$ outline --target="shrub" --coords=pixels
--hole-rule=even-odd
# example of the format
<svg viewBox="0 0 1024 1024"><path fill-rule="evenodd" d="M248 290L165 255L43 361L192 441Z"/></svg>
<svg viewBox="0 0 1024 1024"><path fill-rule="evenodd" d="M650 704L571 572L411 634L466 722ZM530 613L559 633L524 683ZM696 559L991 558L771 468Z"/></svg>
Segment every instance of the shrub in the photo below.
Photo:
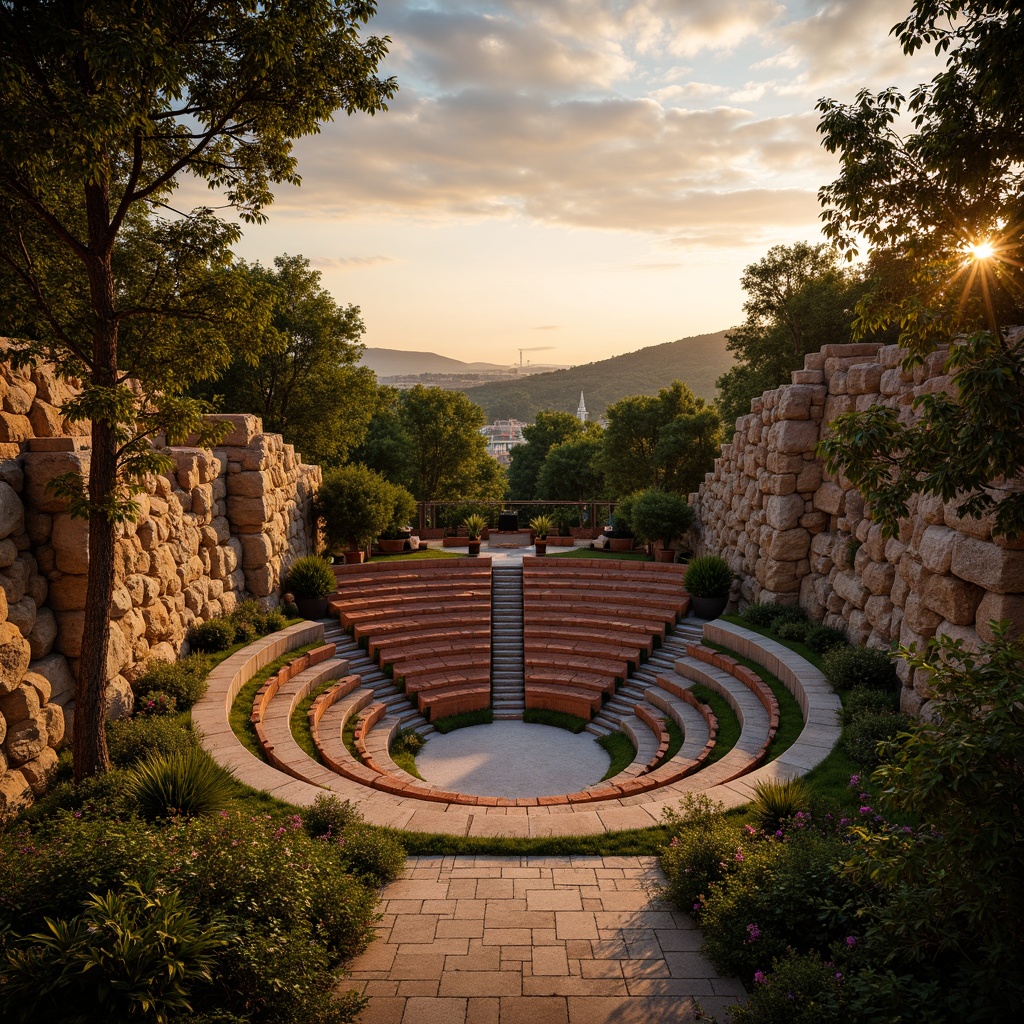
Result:
<svg viewBox="0 0 1024 1024"><path fill-rule="evenodd" d="M863 715L844 727L840 746L861 769L875 769L884 759L879 750L879 745L894 740L898 734L905 732L912 727L914 720L908 716L897 712L885 712Z"/></svg>
<svg viewBox="0 0 1024 1024"><path fill-rule="evenodd" d="M321 794L316 797L312 806L305 811L302 822L307 833L313 838L340 837L348 826L360 820L358 810L350 801L341 801L335 794Z"/></svg>
<svg viewBox="0 0 1024 1024"><path fill-rule="evenodd" d="M234 627L234 643L248 644L259 638L262 634L258 629L255 624L247 620L237 621L231 620Z"/></svg>
<svg viewBox="0 0 1024 1024"><path fill-rule="evenodd" d="M787 641L801 643L805 641L808 632L811 627L805 622L784 621L780 623L776 622L773 626L773 628L779 638Z"/></svg>
<svg viewBox="0 0 1024 1024"><path fill-rule="evenodd" d="M802 607L795 605L779 605L778 611L773 620L771 628L778 630L783 624L807 624L807 615Z"/></svg>
<svg viewBox="0 0 1024 1024"><path fill-rule="evenodd" d="M713 803L705 794L687 795L683 802L681 813L666 809L663 816L665 825L673 834L673 838L661 856L661 865L668 879L668 894L679 908L691 913L699 909L709 884L722 877L732 862L741 833L720 814L722 805Z"/></svg>
<svg viewBox="0 0 1024 1024"><path fill-rule="evenodd" d="M359 823L349 824L342 834L341 858L346 868L356 875L370 880L377 885L384 885L394 880L400 875L405 863L405 851L397 839L383 830Z"/></svg>
<svg viewBox="0 0 1024 1024"><path fill-rule="evenodd" d="M850 692L844 699L843 705L839 713L841 723L845 726L850 725L866 715L883 714L896 714L899 709L899 699L897 694L880 691L862 689Z"/></svg>
<svg viewBox="0 0 1024 1024"><path fill-rule="evenodd" d="M337 584L334 574L328 561L318 556L305 556L295 561L287 572L286 587L297 599L314 599L326 596L335 591Z"/></svg>
<svg viewBox="0 0 1024 1024"><path fill-rule="evenodd" d="M717 556L710 555L694 558L689 561L684 583L686 591L694 596L704 598L724 597L729 594L733 580L733 574L725 560Z"/></svg>
<svg viewBox="0 0 1024 1024"><path fill-rule="evenodd" d="M216 618L205 622L193 625L186 636L192 650L200 652L215 653L225 650L235 642L235 625L226 618Z"/></svg>
<svg viewBox="0 0 1024 1024"><path fill-rule="evenodd" d="M422 750L426 741L415 729L407 728L399 731L395 737L391 745L391 752L406 752L414 755Z"/></svg>
<svg viewBox="0 0 1024 1024"><path fill-rule="evenodd" d="M554 523L550 516L544 515L539 515L534 517L530 521L530 528L536 535L538 539L543 540L554 531L555 527Z"/></svg>
<svg viewBox="0 0 1024 1024"><path fill-rule="evenodd" d="M135 716L164 716L176 713L177 709L177 703L175 698L162 691L150 691L136 699L134 710Z"/></svg>
<svg viewBox="0 0 1024 1024"><path fill-rule="evenodd" d="M204 924L175 890L147 892L134 880L116 892L89 896L81 913L72 919L49 921L47 933L11 938L5 965L0 961L0 980L4 993L5 1011L20 1021L99 1022L144 1019L164 1023L170 1016L190 1009L189 991L197 983L211 981L216 952L228 944L220 925Z"/></svg>
<svg viewBox="0 0 1024 1024"><path fill-rule="evenodd" d="M480 513L467 516L463 524L467 531L469 539L474 540L479 539L487 525L486 519Z"/></svg>
<svg viewBox="0 0 1024 1024"><path fill-rule="evenodd" d="M158 755L141 762L129 775L127 787L138 803L142 815L150 820L183 816L211 815L224 808L232 795L231 774L216 763L208 753L197 746L168 756Z"/></svg>
<svg viewBox="0 0 1024 1024"><path fill-rule="evenodd" d="M784 606L768 602L751 605L744 610L743 617L752 625L761 628L770 628L775 620L781 613Z"/></svg>
<svg viewBox="0 0 1024 1024"><path fill-rule="evenodd" d="M899 682L894 665L888 652L872 647L833 647L823 656L823 666L825 674L836 689L841 691L863 689L898 692Z"/></svg>
<svg viewBox="0 0 1024 1024"><path fill-rule="evenodd" d="M206 678L212 665L210 659L202 654L192 654L173 663L157 660L149 660L145 672L135 681L133 688L136 694L143 694L150 691L160 691L175 699L178 710L184 710L193 706L200 698L206 690Z"/></svg>
<svg viewBox="0 0 1024 1024"><path fill-rule="evenodd" d="M693 525L695 517L694 509L679 495L662 491L648 490L633 496L629 517L631 527L636 536L645 544L660 540L667 546L676 538L687 532Z"/></svg>
<svg viewBox="0 0 1024 1024"><path fill-rule="evenodd" d="M152 717L146 716L107 722L106 730L108 749L112 761L117 767L130 768L150 755L168 757L196 747L197 741L195 734L188 729L178 717Z"/></svg>
<svg viewBox="0 0 1024 1024"><path fill-rule="evenodd" d="M283 614L279 610L262 611L258 603L252 599L248 599L239 605L229 617L236 627L236 642L250 642L254 639L275 632L284 627L286 621Z"/></svg>
<svg viewBox="0 0 1024 1024"><path fill-rule="evenodd" d="M753 985L745 1003L730 1009L731 1024L844 1024L849 1018L847 993L842 974L833 963L825 962L815 953L801 954L789 949L783 956L772 961L770 970L756 972Z"/></svg>
<svg viewBox="0 0 1024 1024"><path fill-rule="evenodd" d="M765 832L774 833L788 820L794 818L797 813L807 811L810 805L810 792L805 782L799 778L785 780L762 780L755 785L755 798L752 803L752 808L759 826Z"/></svg>
<svg viewBox="0 0 1024 1024"><path fill-rule="evenodd" d="M822 624L816 624L809 628L803 642L813 650L823 654L833 647L848 646L848 641L845 632L838 628Z"/></svg>
<svg viewBox="0 0 1024 1024"><path fill-rule="evenodd" d="M327 471L314 500L316 514L323 524L329 550L359 550L376 538L393 521L396 505L395 486L378 473L363 465L353 464ZM326 596L322 593L312 596Z"/></svg>

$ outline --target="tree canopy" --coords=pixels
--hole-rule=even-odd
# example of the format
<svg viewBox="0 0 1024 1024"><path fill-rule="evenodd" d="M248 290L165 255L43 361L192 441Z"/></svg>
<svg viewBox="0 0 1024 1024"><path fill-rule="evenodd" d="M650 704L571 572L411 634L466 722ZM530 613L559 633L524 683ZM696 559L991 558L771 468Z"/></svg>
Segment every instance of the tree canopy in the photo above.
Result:
<svg viewBox="0 0 1024 1024"><path fill-rule="evenodd" d="M728 334L728 349L736 355L738 364L717 380L722 418L728 425L750 411L750 401L767 390L789 382L791 370L803 368L804 356L824 345L850 342L856 303L863 289L859 275L841 267L837 251L826 245L797 244L773 246L763 258L745 268L740 282L748 297L744 303L745 322Z"/></svg>
<svg viewBox="0 0 1024 1024"><path fill-rule="evenodd" d="M685 384L677 380L654 396L634 396L615 403L607 411L608 425L603 436L602 462L610 495L621 496L648 488L683 494L696 490L706 473L711 469L721 441L721 422L717 411L702 399L696 398Z"/></svg>
<svg viewBox="0 0 1024 1024"><path fill-rule="evenodd" d="M341 306L320 283L320 275L304 256L275 257L273 269L257 264L240 268L253 292L270 304L270 314L258 357L236 349L231 364L218 379L207 383L203 390L208 397L220 396L219 407L227 412L253 412L262 415L265 430L282 434L286 442L294 444L307 460L329 467L345 463L352 449L362 443L375 406L376 383L372 370L354 365L361 352L364 327L358 306Z"/></svg>
<svg viewBox="0 0 1024 1024"><path fill-rule="evenodd" d="M512 448L508 475L511 500L533 500L538 497L538 482L542 466L552 448L567 441L581 438L589 430L591 434L600 429L594 424L583 424L572 413L545 410L537 413L534 423L523 428L523 436L526 443Z"/></svg>
<svg viewBox="0 0 1024 1024"><path fill-rule="evenodd" d="M538 474L536 497L542 500L557 501L590 501L604 497L605 485L601 459L602 447L602 437L600 431L589 431L584 434L559 443L550 448Z"/></svg>
<svg viewBox="0 0 1024 1024"><path fill-rule="evenodd" d="M229 246L239 235L238 223L221 220L208 208L175 209L173 195L184 172L218 190L245 222L261 221L276 183L299 183L293 140L313 133L337 110L375 112L384 108L396 85L375 73L387 41L358 34L376 8L372 0L316 3L285 0L268 7L241 0L216 0L202 5L114 0L99 5L28 1L0 5L0 251L3 329L23 339L17 358L49 358L61 374L81 380L83 393L64 414L91 421L92 445L89 484L66 480L74 515L88 515L90 568L76 706L75 771L78 778L108 768L103 719L116 524L136 512L130 496L147 471L166 469L166 462L147 445L146 435L161 428L178 437L198 425L201 406L181 397L185 388L229 363L229 345L247 345L246 324L263 333L231 271Z"/></svg>
<svg viewBox="0 0 1024 1024"><path fill-rule="evenodd" d="M961 515L994 515L994 531L1012 537L1024 532L1024 496L1007 483L1024 469L1024 344L1006 325L1024 323L1024 268L1020 259L1024 205L1021 128L1024 123L1024 11L1003 3L917 0L907 18L894 29L908 54L927 44L948 55L945 68L930 82L916 87L908 101L896 89L860 93L852 106L822 99L820 126L826 148L840 155L841 176L820 191L826 234L848 255L856 254L859 238L866 239L872 287L860 305L860 331L894 325L909 352L908 368L937 347L950 346L947 363L955 394L924 395L916 404L917 422L904 424L893 411L879 408L838 418L823 447L830 470L845 472L871 502L872 514L892 534L916 493L961 499ZM914 130L902 136L895 126L902 113L909 112Z"/></svg>

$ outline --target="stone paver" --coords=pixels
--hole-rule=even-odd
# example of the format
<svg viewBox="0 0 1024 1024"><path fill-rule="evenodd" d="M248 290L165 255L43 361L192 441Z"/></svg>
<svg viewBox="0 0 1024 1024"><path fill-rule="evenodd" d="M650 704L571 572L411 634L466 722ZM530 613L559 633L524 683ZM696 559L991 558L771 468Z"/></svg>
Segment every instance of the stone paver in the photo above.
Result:
<svg viewBox="0 0 1024 1024"><path fill-rule="evenodd" d="M745 995L739 980L720 976L700 953L701 937L692 919L664 902L658 892L664 881L654 857L410 857L403 877L384 890L378 940L354 962L342 988L354 988L369 999L361 1024L651 1024L655 1022L694 1023L698 1007L725 1020L724 1009Z"/></svg>

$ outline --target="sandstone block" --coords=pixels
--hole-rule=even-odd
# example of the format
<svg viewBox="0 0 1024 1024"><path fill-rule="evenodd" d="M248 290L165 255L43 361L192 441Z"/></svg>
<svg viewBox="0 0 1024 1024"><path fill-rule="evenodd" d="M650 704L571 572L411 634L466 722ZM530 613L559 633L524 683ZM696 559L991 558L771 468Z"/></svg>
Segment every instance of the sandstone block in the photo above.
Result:
<svg viewBox="0 0 1024 1024"><path fill-rule="evenodd" d="M23 682L13 690L0 697L0 711L10 727L39 713L41 707L41 703L39 691L29 683Z"/></svg>
<svg viewBox="0 0 1024 1024"><path fill-rule="evenodd" d="M888 636L891 624L893 605L887 596L873 596L866 601L864 612L866 617L873 627L881 634Z"/></svg>
<svg viewBox="0 0 1024 1024"><path fill-rule="evenodd" d="M49 681L51 689L49 700L53 703L63 706L75 698L76 681L64 656L56 653L52 653L40 659L33 660L30 666L31 672L43 676Z"/></svg>
<svg viewBox="0 0 1024 1024"><path fill-rule="evenodd" d="M896 568L892 564L872 562L866 568L861 576L862 582L872 595L879 596L884 595L888 597L891 591L896 578Z"/></svg>
<svg viewBox="0 0 1024 1024"><path fill-rule="evenodd" d="M768 546L768 554L771 558L782 561L798 561L808 556L810 544L810 533L805 529L797 528L774 533Z"/></svg>
<svg viewBox="0 0 1024 1024"><path fill-rule="evenodd" d="M262 497L275 489L271 473L264 471L250 471L231 475L227 480L227 496Z"/></svg>
<svg viewBox="0 0 1024 1024"><path fill-rule="evenodd" d="M925 606L935 612L948 621L958 625L974 625L976 612L984 593L981 588L952 576L934 575L926 581L921 600Z"/></svg>
<svg viewBox="0 0 1024 1024"><path fill-rule="evenodd" d="M833 591L844 600L859 609L863 609L870 595L869 591L864 587L853 573L847 572L838 572L833 580Z"/></svg>
<svg viewBox="0 0 1024 1024"><path fill-rule="evenodd" d="M223 440L219 442L218 447L231 448L247 447L254 439L262 434L262 421L258 416L247 414L218 414L205 417L208 422L226 424L229 429Z"/></svg>
<svg viewBox="0 0 1024 1024"><path fill-rule="evenodd" d="M839 485L831 481L825 481L816 491L813 499L814 507L822 512L832 515L841 515L845 507L846 493Z"/></svg>
<svg viewBox="0 0 1024 1024"><path fill-rule="evenodd" d="M49 587L49 604L55 612L84 610L86 606L86 596L88 581L88 577L84 575L61 574L51 581Z"/></svg>
<svg viewBox="0 0 1024 1024"><path fill-rule="evenodd" d="M88 451L57 451L53 452L31 451L24 454L24 464L27 504L38 512L61 512L66 510L66 500L54 496L48 485L56 477L72 471L80 475L88 475L90 457Z"/></svg>
<svg viewBox="0 0 1024 1024"><path fill-rule="evenodd" d="M823 415L823 420L826 425L839 416L855 410L856 406L856 397L846 394L837 394L833 393L825 400Z"/></svg>
<svg viewBox="0 0 1024 1024"><path fill-rule="evenodd" d="M809 420L784 420L774 424L769 431L768 446L784 454L800 454L804 452L814 450L819 439L819 428L817 422Z"/></svg>
<svg viewBox="0 0 1024 1024"><path fill-rule="evenodd" d="M49 703L42 708L42 713L46 726L48 746L54 749L59 749L63 744L66 733L66 723L64 710L59 704Z"/></svg>
<svg viewBox="0 0 1024 1024"><path fill-rule="evenodd" d="M873 394L879 391L883 369L878 363L861 363L850 367L847 371L847 389L850 394L857 395Z"/></svg>
<svg viewBox="0 0 1024 1024"><path fill-rule="evenodd" d="M7 483L0 480L0 537L8 537L13 534L19 534L24 530L25 520L25 509L19 494Z"/></svg>
<svg viewBox="0 0 1024 1024"><path fill-rule="evenodd" d="M779 399L776 409L777 420L805 420L809 418L814 392L811 387L801 384L794 384L779 389Z"/></svg>
<svg viewBox="0 0 1024 1024"><path fill-rule="evenodd" d="M1016 638L1024 634L1024 594L1005 594L985 593L982 598L976 612L976 629L980 637L986 641L991 641L994 635L988 624L993 621L999 622L1004 620L1010 623L1010 636Z"/></svg>
<svg viewBox="0 0 1024 1024"><path fill-rule="evenodd" d="M904 623L906 627L923 636L932 636L944 617L924 604L921 597L917 593L913 592L908 595L904 608Z"/></svg>
<svg viewBox="0 0 1024 1024"><path fill-rule="evenodd" d="M50 701L52 692L52 685L47 677L29 670L25 675L23 682L23 686L31 686L37 693L40 707L42 707Z"/></svg>
<svg viewBox="0 0 1024 1024"><path fill-rule="evenodd" d="M775 474L794 473L800 473L806 464L802 455L798 454L786 454L776 451L770 451L767 456L765 467L769 473Z"/></svg>
<svg viewBox="0 0 1024 1024"><path fill-rule="evenodd" d="M766 523L776 530L782 531L794 529L798 523L805 510L803 498L796 494L769 497L765 503Z"/></svg>
<svg viewBox="0 0 1024 1024"><path fill-rule="evenodd" d="M12 767L17 768L36 757L49 744L43 716L37 711L35 716L15 723L8 721L8 731L3 747L4 753Z"/></svg>
<svg viewBox="0 0 1024 1024"><path fill-rule="evenodd" d="M13 770L0 775L0 821L8 820L32 803L32 791L24 775L19 771Z"/></svg>
<svg viewBox="0 0 1024 1024"><path fill-rule="evenodd" d="M0 626L0 695L7 694L16 689L21 682L25 672L28 668L30 651L29 644L15 625L9 622L2 622Z"/></svg>
<svg viewBox="0 0 1024 1024"><path fill-rule="evenodd" d="M85 612L84 611L65 612L61 614L58 626L58 632L56 640L56 647L59 653L69 658L77 658L81 656L83 638L84 634Z"/></svg>
<svg viewBox="0 0 1024 1024"><path fill-rule="evenodd" d="M26 415L5 411L0 411L0 442L20 443L27 440L33 436L33 429L31 423Z"/></svg>
<svg viewBox="0 0 1024 1024"><path fill-rule="evenodd" d="M766 474L763 480L762 489L764 493L782 496L792 494L797 490L795 474L786 474L776 475Z"/></svg>
<svg viewBox="0 0 1024 1024"><path fill-rule="evenodd" d="M274 554L272 541L266 534L247 534L239 538L242 546L242 555L241 564L244 569L252 569L260 567L270 561Z"/></svg>
<svg viewBox="0 0 1024 1024"><path fill-rule="evenodd" d="M1024 551L1006 550L991 543L965 534L959 534L954 541L951 562L951 571L962 579L976 584L985 590L1000 594L1019 593L1024 592Z"/></svg>
<svg viewBox="0 0 1024 1024"><path fill-rule="evenodd" d="M25 596L20 601L8 605L8 621L14 624L19 629L23 636L28 637L34 628L37 614L37 608L34 600L30 596Z"/></svg>
<svg viewBox="0 0 1024 1024"><path fill-rule="evenodd" d="M58 765L58 756L54 750L48 746L43 748L34 759L20 766L20 770L28 783L34 795L38 797L44 794L56 776Z"/></svg>

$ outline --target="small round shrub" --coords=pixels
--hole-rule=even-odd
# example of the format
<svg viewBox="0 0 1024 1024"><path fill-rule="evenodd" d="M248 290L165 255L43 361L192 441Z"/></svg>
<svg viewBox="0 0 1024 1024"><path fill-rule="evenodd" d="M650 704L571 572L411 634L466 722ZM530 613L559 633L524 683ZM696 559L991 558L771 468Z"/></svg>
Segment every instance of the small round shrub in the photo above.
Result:
<svg viewBox="0 0 1024 1024"><path fill-rule="evenodd" d="M196 747L197 741L195 734L188 729L178 717L146 716L112 721L106 725L107 746L112 761L117 767L130 768L151 755L168 757Z"/></svg>
<svg viewBox="0 0 1024 1024"><path fill-rule="evenodd" d="M867 715L896 714L899 710L899 698L897 694L891 692L861 689L850 692L845 698L840 713L841 723L845 726L852 724Z"/></svg>
<svg viewBox="0 0 1024 1024"><path fill-rule="evenodd" d="M294 562L288 571L286 579L286 587L297 599L311 599L323 597L335 591L337 583L329 562L324 558L317 556L305 556Z"/></svg>
<svg viewBox="0 0 1024 1024"><path fill-rule="evenodd" d="M285 628L287 620L281 610L274 609L264 614L262 621L262 635L266 635L280 630ZM296 606L295 611L299 611Z"/></svg>
<svg viewBox="0 0 1024 1024"><path fill-rule="evenodd" d="M765 971L757 971L745 1003L730 1008L730 1021L734 1024L845 1024L850 1019L847 996L842 973L816 953L804 954L789 950L780 958L775 958L770 965L765 964Z"/></svg>
<svg viewBox="0 0 1024 1024"><path fill-rule="evenodd" d="M755 797L751 805L758 824L762 831L773 833L799 812L805 812L810 808L811 794L806 784L800 777L787 780L766 780L758 782L755 786Z"/></svg>
<svg viewBox="0 0 1024 1024"><path fill-rule="evenodd" d="M847 755L863 770L875 769L885 759L879 751L879 744L894 740L898 734L909 730L914 722L910 717L900 712L867 713L844 727L840 745Z"/></svg>
<svg viewBox="0 0 1024 1024"><path fill-rule="evenodd" d="M804 642L810 626L805 622L799 622L785 621L774 626L774 630L779 638L787 641L800 643Z"/></svg>
<svg viewBox="0 0 1024 1024"><path fill-rule="evenodd" d="M400 843L390 834L381 829L363 824L351 824L342 833L341 858L346 868L356 876L368 879L378 886L394 881L400 874L405 864L406 852Z"/></svg>
<svg viewBox="0 0 1024 1024"><path fill-rule="evenodd" d="M681 812L666 810L664 814L665 825L674 834L669 846L661 853L661 865L668 879L668 893L673 902L682 910L691 913L697 909L710 883L721 878L733 862L734 854L741 832L722 815L722 804L714 803L702 793L684 798Z"/></svg>
<svg viewBox="0 0 1024 1024"><path fill-rule="evenodd" d="M177 709L176 699L163 691L153 690L138 697L135 702L134 712L136 716L164 716L176 713Z"/></svg>
<svg viewBox="0 0 1024 1024"><path fill-rule="evenodd" d="M777 630L784 624L807 624L807 615L803 608L793 605L783 605L778 607L778 611L771 624L771 628Z"/></svg>
<svg viewBox="0 0 1024 1024"><path fill-rule="evenodd" d="M803 642L813 650L823 654L831 648L848 645L848 641L844 631L835 627L817 623L809 628Z"/></svg>
<svg viewBox="0 0 1024 1024"><path fill-rule="evenodd" d="M351 825L361 821L357 808L349 801L343 801L334 794L321 794L316 797L312 806L307 809L302 817L302 823L306 832L313 838L338 837Z"/></svg>
<svg viewBox="0 0 1024 1024"><path fill-rule="evenodd" d="M227 618L216 618L194 626L189 630L187 638L192 650L200 652L215 653L225 650L235 642L236 625Z"/></svg>
<svg viewBox="0 0 1024 1024"><path fill-rule="evenodd" d="M207 752L196 745L189 749L166 756L160 755L151 757L137 765L129 774L127 788L138 804L141 815L150 820L180 817L190 817L215 814L226 806L233 794L232 774L217 764Z"/></svg>
<svg viewBox="0 0 1024 1024"><path fill-rule="evenodd" d="M400 730L391 744L391 752L406 752L414 755L420 752L423 748L426 742L424 738L412 728Z"/></svg>
<svg viewBox="0 0 1024 1024"><path fill-rule="evenodd" d="M178 709L184 710L193 706L206 690L206 679L211 666L211 661L205 654L192 654L173 663L152 659L147 665L145 672L134 682L133 689L137 695L144 694L150 691L160 691L175 699Z"/></svg>
<svg viewBox="0 0 1024 1024"><path fill-rule="evenodd" d="M848 646L831 648L823 655L823 666L825 674L836 689L842 691L861 689L898 692L899 682L894 665L887 652L874 647L858 647Z"/></svg>
<svg viewBox="0 0 1024 1024"><path fill-rule="evenodd" d="M691 559L688 564L684 585L687 592L696 597L709 598L724 597L729 594L734 576L726 561L718 556L707 555Z"/></svg>
<svg viewBox="0 0 1024 1024"><path fill-rule="evenodd" d="M752 605L746 608L742 614L745 620L752 625L759 628L769 628L782 611L783 606L774 603L766 602Z"/></svg>
<svg viewBox="0 0 1024 1024"><path fill-rule="evenodd" d="M242 620L234 623L234 630L235 628L233 643L239 643L248 644L259 638L262 634L255 624L250 621Z"/></svg>

